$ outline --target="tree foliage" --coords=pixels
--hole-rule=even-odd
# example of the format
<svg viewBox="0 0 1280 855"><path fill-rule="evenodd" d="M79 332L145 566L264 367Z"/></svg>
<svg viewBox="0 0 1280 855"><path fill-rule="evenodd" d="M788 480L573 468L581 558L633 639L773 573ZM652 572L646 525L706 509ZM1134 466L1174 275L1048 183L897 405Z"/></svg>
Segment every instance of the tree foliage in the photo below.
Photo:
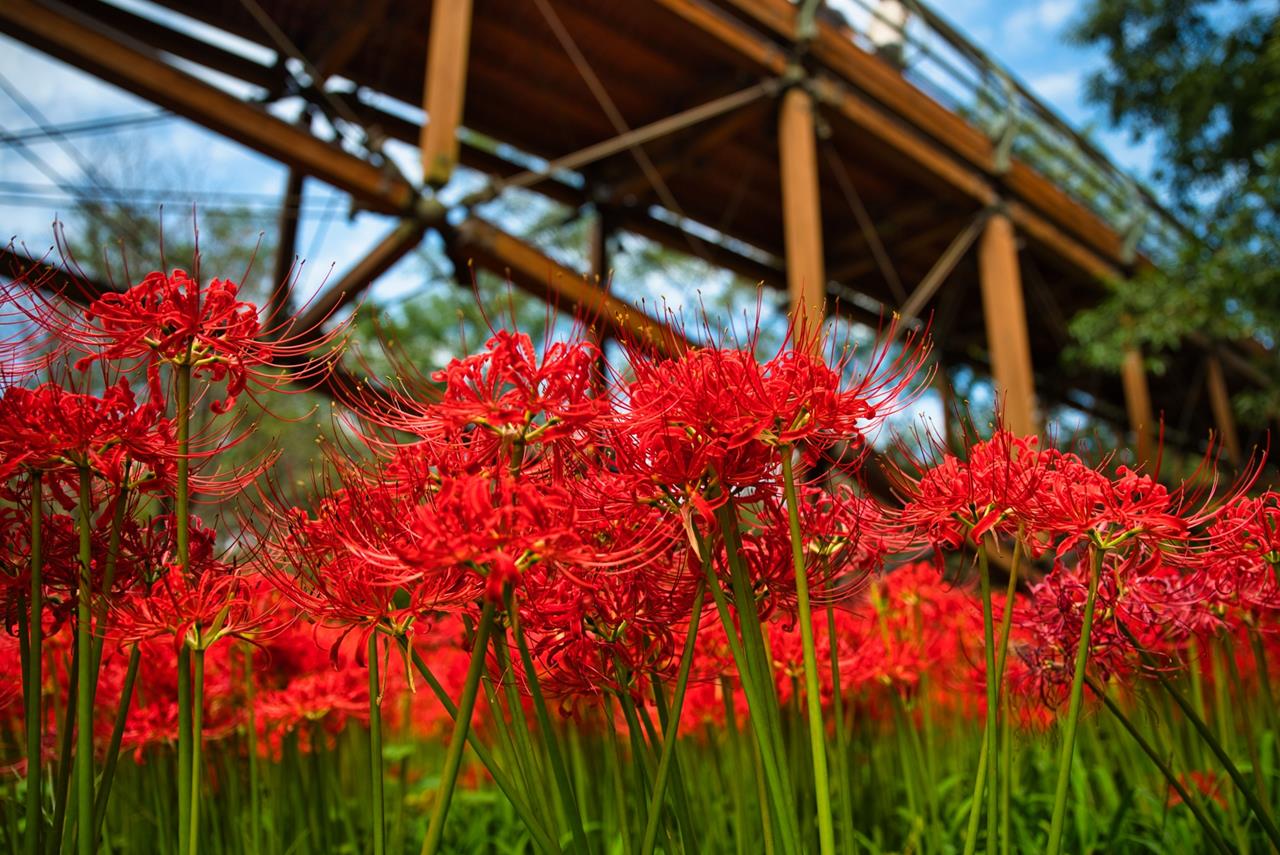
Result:
<svg viewBox="0 0 1280 855"><path fill-rule="evenodd" d="M1141 345L1155 371L1166 367L1162 357L1193 333L1224 341L1253 340L1262 371L1273 377L1280 362L1273 354L1280 331L1280 89L1280 20L1276 3L1229 0L1093 0L1072 33L1079 43L1102 48L1109 63L1089 80L1088 97L1108 109L1112 122L1139 138L1154 137L1161 166L1156 175L1192 232L1173 258L1159 260L1159 269L1143 271L1129 281L1112 284L1109 299L1074 320L1078 356L1091 365L1116 368L1125 344ZM1279 412L1280 390L1252 390L1241 403L1243 415L1256 421Z"/></svg>

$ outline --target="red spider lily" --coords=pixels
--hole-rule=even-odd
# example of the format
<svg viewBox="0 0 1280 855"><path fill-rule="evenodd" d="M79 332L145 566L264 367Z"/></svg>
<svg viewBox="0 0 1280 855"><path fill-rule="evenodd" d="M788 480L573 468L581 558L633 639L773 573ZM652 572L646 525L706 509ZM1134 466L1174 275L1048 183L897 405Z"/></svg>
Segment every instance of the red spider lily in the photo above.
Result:
<svg viewBox="0 0 1280 855"><path fill-rule="evenodd" d="M954 549L969 541L977 544L989 533L1012 535L1034 518L1041 484L1048 471L1036 437L1017 437L1001 427L987 440L969 446L964 460L950 454L915 478L908 477L902 469L897 470L898 487L906 500L900 521L917 528L923 542Z"/></svg>
<svg viewBox="0 0 1280 855"><path fill-rule="evenodd" d="M604 692L630 692L639 700L645 696L648 679L670 680L674 675L678 657L678 627L689 622L695 585L702 575L699 559L692 554L671 559L683 569L664 572L649 572L649 568L629 569L576 568L571 574L552 564L537 565L526 579L520 609L521 628L528 643L545 672L538 677L549 693L568 701L574 698L599 698Z"/></svg>
<svg viewBox="0 0 1280 855"><path fill-rule="evenodd" d="M485 596L499 602L507 586L519 584L523 572L537 562L552 561L569 564L590 562L595 555L576 529L571 498L565 488L557 484L536 482L527 476L518 478L504 471L442 477L438 489L407 523L405 537L392 548L397 563L420 581L414 600L427 609L456 599L459 575L477 574L483 578Z"/></svg>
<svg viewBox="0 0 1280 855"><path fill-rule="evenodd" d="M131 365L144 365L154 400L161 400L160 364L188 365L193 376L227 384L225 398L212 402L214 412L226 412L251 381L270 390L280 388L283 383L322 379L339 354L335 345L343 333L341 326L328 334L319 329L296 329L297 318L289 318L270 329L262 329L256 305L240 300L238 284L214 278L206 287L179 268L170 273L154 272L126 291L107 293L92 302L83 315L46 298L26 314L29 319L85 354L76 364L81 370L96 360L107 360L128 371ZM281 368L292 369L290 375L279 372Z"/></svg>
<svg viewBox="0 0 1280 855"><path fill-rule="evenodd" d="M1217 772L1210 770L1208 771L1192 771L1178 775L1178 781L1189 791L1198 793L1202 797L1212 800L1225 812L1228 808L1227 796L1224 791L1225 783L1225 778ZM1184 803L1181 795L1170 785L1165 805L1171 807Z"/></svg>
<svg viewBox="0 0 1280 855"><path fill-rule="evenodd" d="M21 467L55 471L83 467L117 486L122 484L126 463L139 463L145 472L134 473L135 487L169 479L173 467L174 427L153 402L139 406L126 378L122 378L100 396L70 392L58 384L46 383L33 390L18 386L7 388L0 400L0 480L7 480Z"/></svg>
<svg viewBox="0 0 1280 855"><path fill-rule="evenodd" d="M969 591L944 581L930 564L918 562L894 570L871 580L865 600L855 606L856 624L851 628L848 651L840 666L847 691L876 698L886 691L910 694L928 686L930 704L953 713L981 716L985 711L985 674L981 609Z"/></svg>
<svg viewBox="0 0 1280 855"><path fill-rule="evenodd" d="M135 642L151 638L172 636L175 646L187 645L194 649L205 650L224 637L245 635L263 627L269 617L269 607L261 597L260 578L218 561L212 554L213 533L202 529L197 519L192 519L193 544L189 571L185 571L176 561L167 560L169 518L159 518L152 529L160 528L165 534L156 540L165 547L158 575L147 579L112 603L113 634L122 641Z"/></svg>
<svg viewBox="0 0 1280 855"><path fill-rule="evenodd" d="M298 508L282 515L278 534L270 544L263 565L266 576L291 604L324 626L340 628L344 633L333 642L330 655L335 659L347 633L359 627L363 629L362 641L381 624L398 633L407 633L420 613L403 585L388 579L384 566L370 562L364 554L404 530L400 515L408 513L411 505L397 500L391 492L372 488L366 493L346 489L322 500L314 519Z"/></svg>
<svg viewBox="0 0 1280 855"><path fill-rule="evenodd" d="M1103 548L1112 549L1136 539L1153 546L1185 540L1195 527L1213 518L1215 512L1211 491L1202 491L1191 479L1171 490L1149 475L1120 466L1112 479L1086 465L1077 456L1049 450L1044 453L1050 457L1050 469L1042 480L1035 512L1034 527L1047 537L1056 540L1059 550L1086 538ZM1241 480L1232 490L1237 494L1247 488L1249 478Z"/></svg>
<svg viewBox="0 0 1280 855"><path fill-rule="evenodd" d="M1213 599L1227 607L1241 609L1255 622L1259 614L1280 611L1280 495L1270 490L1257 497L1239 497L1225 505L1207 531L1205 548L1196 556L1196 567Z"/></svg>

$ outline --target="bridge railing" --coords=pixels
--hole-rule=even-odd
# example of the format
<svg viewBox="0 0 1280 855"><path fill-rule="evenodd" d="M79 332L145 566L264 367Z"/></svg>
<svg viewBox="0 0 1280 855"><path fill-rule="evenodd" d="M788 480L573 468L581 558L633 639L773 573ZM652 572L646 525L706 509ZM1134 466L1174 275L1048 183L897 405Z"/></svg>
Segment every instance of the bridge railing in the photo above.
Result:
<svg viewBox="0 0 1280 855"><path fill-rule="evenodd" d="M825 0L817 14L836 24L859 46L896 64L910 82L987 133L996 147L997 169L1015 157L1035 169L1101 217L1126 240L1126 249L1141 253L1158 262L1169 257L1190 233L1147 187L1116 165L1108 156L1029 89L1010 69L987 54L933 9L918 0Z"/></svg>

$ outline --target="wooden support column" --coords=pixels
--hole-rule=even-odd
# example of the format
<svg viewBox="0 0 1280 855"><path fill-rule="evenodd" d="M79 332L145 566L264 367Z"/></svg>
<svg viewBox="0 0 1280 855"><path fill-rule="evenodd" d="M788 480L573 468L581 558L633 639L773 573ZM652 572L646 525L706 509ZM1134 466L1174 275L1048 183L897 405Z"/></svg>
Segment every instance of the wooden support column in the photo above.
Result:
<svg viewBox="0 0 1280 855"><path fill-rule="evenodd" d="M798 86L787 89L782 98L779 119L779 144L788 294L798 331L816 341L825 315L826 282L823 259L822 229L813 99L809 92Z"/></svg>
<svg viewBox="0 0 1280 855"><path fill-rule="evenodd" d="M979 246L980 279L988 346L995 390L1003 410L1004 424L1016 434L1023 435L1038 433L1034 386L1027 320L1022 289L1015 234L1009 217L1001 210L988 218Z"/></svg>
<svg viewBox="0 0 1280 855"><path fill-rule="evenodd" d="M1206 384L1211 408L1219 439L1229 461L1237 467L1243 463L1243 451L1237 430L1232 409L1229 390L1226 381L1221 359L1217 353L1211 351L1207 358Z"/></svg>
<svg viewBox="0 0 1280 855"><path fill-rule="evenodd" d="M473 0L435 0L432 5L431 26L426 66L424 105L428 120L421 132L421 152L425 182L437 189L447 183L458 161L459 151L457 131L462 119L466 82Z"/></svg>
<svg viewBox="0 0 1280 855"><path fill-rule="evenodd" d="M287 310L286 303L288 299L296 254L298 232L305 174L292 166L287 175L280 216L268 311L269 324L283 317Z"/></svg>
<svg viewBox="0 0 1280 855"><path fill-rule="evenodd" d="M1142 352L1135 344L1125 348L1121 374L1126 407L1131 428L1135 436L1135 447L1136 463L1140 466L1154 466L1156 451L1156 423L1153 415L1149 387Z"/></svg>

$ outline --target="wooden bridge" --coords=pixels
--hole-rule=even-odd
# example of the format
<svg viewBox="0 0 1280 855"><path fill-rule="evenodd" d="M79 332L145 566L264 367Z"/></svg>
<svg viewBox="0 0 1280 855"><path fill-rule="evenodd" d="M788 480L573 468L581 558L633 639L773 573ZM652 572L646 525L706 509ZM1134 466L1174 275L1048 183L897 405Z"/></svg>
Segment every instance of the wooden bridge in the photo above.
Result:
<svg viewBox="0 0 1280 855"><path fill-rule="evenodd" d="M95 0L0 0L0 30L287 165L293 210L306 177L348 192L357 206L399 217L399 224L310 308L320 316L349 302L434 229L442 235L451 257L493 270L565 309L589 311L612 335L661 336L661 322L597 287L609 267L605 237L630 231L788 293L808 313L838 311L873 323L893 311L909 320L931 317L937 352L944 366L969 365L993 378L1013 429L1033 432L1051 405L1065 403L1132 430L1138 456L1148 459L1159 412L1196 445L1214 428L1238 461L1241 453L1229 404L1229 389L1251 382L1247 363L1227 344L1198 341L1179 354L1165 376L1147 378L1140 353L1131 351L1120 379L1071 371L1060 359L1071 315L1100 299L1103 280L1123 280L1158 255L1178 228L1153 200L999 66L916 1L891 57L870 35L885 4L862 0L864 15L838 13L807 0L438 0L413 4L378 0L161 0L116 5ZM473 206L519 186L594 215L593 271L571 270L470 212ZM435 195L461 164L491 178L450 217ZM298 96L331 128L326 135L272 116L265 105ZM424 182L407 179L383 153L389 138L421 146ZM295 254L297 214L282 212L276 282L283 281ZM257 96L242 100L187 70L192 63L246 84ZM262 47L251 52L231 49L209 27Z"/></svg>

